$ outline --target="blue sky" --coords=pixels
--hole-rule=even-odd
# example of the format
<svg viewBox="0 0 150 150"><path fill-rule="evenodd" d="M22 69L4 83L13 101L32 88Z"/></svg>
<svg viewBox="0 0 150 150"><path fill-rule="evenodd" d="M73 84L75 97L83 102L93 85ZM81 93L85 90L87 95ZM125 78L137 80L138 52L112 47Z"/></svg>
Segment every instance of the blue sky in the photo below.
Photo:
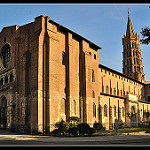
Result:
<svg viewBox="0 0 150 150"><path fill-rule="evenodd" d="M122 42L123 35L126 33L128 13L128 7L130 11L130 15L133 27L135 32L142 38L142 35L140 34L141 28L145 27L150 26L150 18L149 20L150 12L150 7L149 9L150 4L0 4L0 32L4 26L17 25L21 26L28 23L34 21L34 18L42 14L46 16L50 16L50 20L51 19L81 35L103 48L99 51L100 59L100 63L118 71L122 73L122 53L123 49ZM141 45L140 47L142 52L144 71L146 75L146 81L150 80L150 65L149 61L150 55L150 45Z"/></svg>

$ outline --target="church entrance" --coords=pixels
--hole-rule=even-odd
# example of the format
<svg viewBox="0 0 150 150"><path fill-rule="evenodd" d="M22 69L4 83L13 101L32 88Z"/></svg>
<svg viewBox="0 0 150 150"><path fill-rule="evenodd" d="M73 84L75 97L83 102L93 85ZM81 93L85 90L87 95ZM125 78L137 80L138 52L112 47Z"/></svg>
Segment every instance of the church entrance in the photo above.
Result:
<svg viewBox="0 0 150 150"><path fill-rule="evenodd" d="M131 127L136 127L137 121L137 116L135 106L132 106L131 109L131 118L130 119L131 123Z"/></svg>
<svg viewBox="0 0 150 150"><path fill-rule="evenodd" d="M0 129L6 129L7 121L7 100L4 96L0 101Z"/></svg>

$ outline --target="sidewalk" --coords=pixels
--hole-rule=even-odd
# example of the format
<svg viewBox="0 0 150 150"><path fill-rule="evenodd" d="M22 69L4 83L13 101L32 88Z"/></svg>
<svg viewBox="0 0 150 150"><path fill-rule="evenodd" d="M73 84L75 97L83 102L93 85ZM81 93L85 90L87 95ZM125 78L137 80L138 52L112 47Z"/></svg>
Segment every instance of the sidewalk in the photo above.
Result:
<svg viewBox="0 0 150 150"><path fill-rule="evenodd" d="M82 144L82 146L85 142L85 144L89 144L91 145L95 143L99 144L104 143L116 143L118 142L123 143L127 143L133 141L135 142L144 140L146 141L150 141L150 133L140 132L131 133L128 135L123 134L125 135L106 136L100 136L82 137L60 137L52 136L34 135L29 135L21 134L11 133L7 131L0 131L0 139L1 143L3 141L20 141L20 143L26 143L27 141L40 143L44 145L44 144L57 145L78 145Z"/></svg>

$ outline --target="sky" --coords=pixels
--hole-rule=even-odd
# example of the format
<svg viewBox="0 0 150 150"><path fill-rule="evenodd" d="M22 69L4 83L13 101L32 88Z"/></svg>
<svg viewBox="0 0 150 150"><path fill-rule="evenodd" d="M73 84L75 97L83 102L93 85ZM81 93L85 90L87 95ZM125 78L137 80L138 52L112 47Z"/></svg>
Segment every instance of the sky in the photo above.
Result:
<svg viewBox="0 0 150 150"><path fill-rule="evenodd" d="M129 8L132 24L135 32L142 38L141 31L141 29L150 26L150 18L149 20L150 12L150 7L149 9L150 4L99 4L57 4L53 4L47 3L49 4L0 4L0 31L6 26L16 25L20 26L34 21L34 18L40 15L50 16L50 20L51 19L73 31L79 34L92 42L98 45L103 48L99 52L99 62L104 65L117 71L122 72L122 66L123 68L122 59L123 61L122 52L123 52L122 39L126 33L128 14L128 8ZM149 61L150 55L150 45L141 45L140 46L143 59L144 70L146 79L146 81L150 81L150 65Z"/></svg>

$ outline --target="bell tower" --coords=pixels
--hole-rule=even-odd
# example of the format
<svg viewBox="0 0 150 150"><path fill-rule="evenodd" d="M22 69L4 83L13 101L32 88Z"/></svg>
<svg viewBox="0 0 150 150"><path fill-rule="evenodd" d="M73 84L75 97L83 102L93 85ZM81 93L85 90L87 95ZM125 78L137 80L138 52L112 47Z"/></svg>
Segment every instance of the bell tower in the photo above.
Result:
<svg viewBox="0 0 150 150"><path fill-rule="evenodd" d="M127 25L126 36L125 34L123 39L122 37L123 51L123 73L130 77L135 79L141 82L145 82L145 77L143 65L141 54L140 46L140 42L139 35L137 35L134 31L131 20L129 10L128 11L128 20Z"/></svg>

